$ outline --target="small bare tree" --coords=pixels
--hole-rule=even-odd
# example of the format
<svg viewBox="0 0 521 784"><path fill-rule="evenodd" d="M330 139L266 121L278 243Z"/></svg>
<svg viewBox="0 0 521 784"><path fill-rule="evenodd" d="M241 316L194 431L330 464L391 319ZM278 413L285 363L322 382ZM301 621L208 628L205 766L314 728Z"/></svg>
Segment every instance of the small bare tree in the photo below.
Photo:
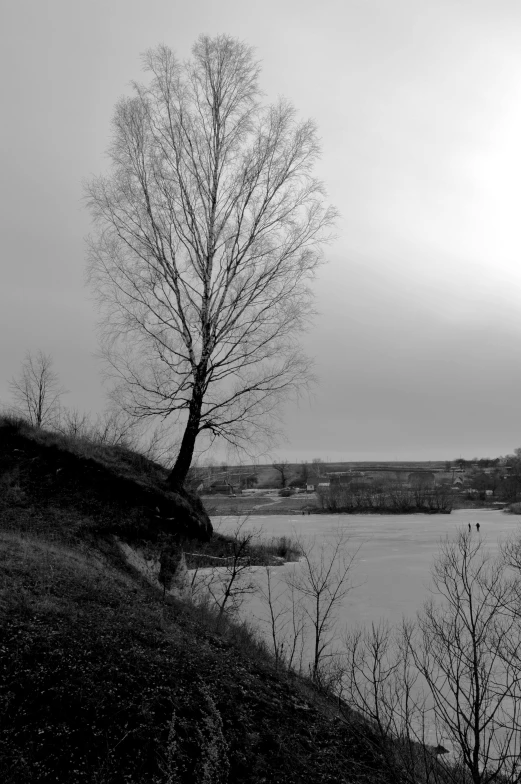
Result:
<svg viewBox="0 0 521 784"><path fill-rule="evenodd" d="M61 397L68 391L60 385L58 373L53 369L53 362L52 357L38 350L34 356L31 352L27 353L23 362L20 375L12 379L9 384L14 402L13 410L30 421L34 425L38 427L52 426L56 424L59 414Z"/></svg>
<svg viewBox="0 0 521 784"><path fill-rule="evenodd" d="M89 414L85 412L81 412L77 409L64 408L60 413L59 421L56 426L57 430L65 435L75 438L89 438L91 433L92 425Z"/></svg>
<svg viewBox="0 0 521 784"><path fill-rule="evenodd" d="M280 476L281 487L284 489L287 484L289 472L289 463L286 459L278 462L273 462L272 466L275 470L279 472Z"/></svg>
<svg viewBox="0 0 521 784"><path fill-rule="evenodd" d="M165 45L146 53L144 63L152 78L148 85L134 84L134 96L122 99L116 107L111 148L112 174L94 180L86 191L98 232L90 243L90 279L103 310L103 347L109 370L116 379L118 398L133 415L175 420L182 434L176 461L170 475L171 485L183 486L199 435L223 439L235 447L249 449L254 442L262 449L278 429L275 414L280 403L312 380L311 365L298 346L298 337L312 313L310 282L321 259L320 251L337 213L325 204L324 187L312 174L320 149L314 122L297 120L295 110L285 99L270 107L260 105L259 67L249 46L225 35L214 38L201 36L193 48L193 59L181 63Z"/></svg>
<svg viewBox="0 0 521 784"><path fill-rule="evenodd" d="M258 589L251 570L251 550L254 543L259 539L260 533L256 530L245 530L247 518L239 521L229 537L228 548L228 554L223 557L204 555L205 560L212 560L216 565L207 568L196 569L191 578L192 597L198 602L204 602L209 597L213 606L217 609L217 628L219 628L225 615L236 615L247 596L252 594Z"/></svg>
<svg viewBox="0 0 521 784"><path fill-rule="evenodd" d="M301 555L300 562L287 578L287 582L303 600L303 604L312 632L312 655L310 670L313 680L319 682L322 667L326 657L332 657L331 644L335 636L332 629L338 611L347 594L355 587L351 581L352 569L360 548L349 551L349 536L344 528L339 527L331 538L320 544L313 540L307 543L302 540L297 541Z"/></svg>
<svg viewBox="0 0 521 784"><path fill-rule="evenodd" d="M268 609L269 615L267 623L268 624L275 662L275 667L278 668L280 662L284 660L284 652L287 636L288 614L290 609L285 599L287 588L286 584L282 586L274 581L274 567L267 565L265 567L265 588L259 588L260 595L265 605ZM277 567L275 567L276 574Z"/></svg>

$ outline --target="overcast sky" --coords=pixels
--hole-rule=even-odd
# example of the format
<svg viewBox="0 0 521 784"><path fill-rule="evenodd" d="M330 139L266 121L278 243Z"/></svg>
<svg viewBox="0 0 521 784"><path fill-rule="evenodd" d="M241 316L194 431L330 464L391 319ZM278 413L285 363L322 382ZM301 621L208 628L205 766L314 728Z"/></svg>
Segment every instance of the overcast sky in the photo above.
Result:
<svg viewBox="0 0 521 784"><path fill-rule="evenodd" d="M302 115L318 122L323 151L318 173L342 216L335 244L327 250L328 261L315 282L319 315L303 343L314 358L320 382L313 397L284 412L288 442L273 453L294 461L317 457L349 460L440 459L506 454L521 444L521 8L519 0L265 0L261 3L219 0L5 0L0 28L2 71L1 175L0 402L9 403L8 380L17 373L27 349L51 353L72 407L97 413L105 403L96 357L95 310L83 282L88 215L82 204L82 180L104 170L114 104L134 79L142 80L140 53L162 42L186 58L198 34L231 34L254 46L263 66L261 84L269 100L285 94Z"/></svg>

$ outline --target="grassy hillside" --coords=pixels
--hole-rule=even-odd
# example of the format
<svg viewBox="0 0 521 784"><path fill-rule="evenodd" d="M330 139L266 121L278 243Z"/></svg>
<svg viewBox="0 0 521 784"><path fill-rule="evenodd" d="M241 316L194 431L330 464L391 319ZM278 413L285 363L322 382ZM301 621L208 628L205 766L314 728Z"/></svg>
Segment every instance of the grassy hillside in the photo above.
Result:
<svg viewBox="0 0 521 784"><path fill-rule="evenodd" d="M37 523L38 530L51 533L55 514L59 517L66 511L69 518L67 536L75 535L85 537L89 531L94 535L120 533L128 540L141 535L153 536L163 532L178 536L209 538L212 532L211 523L200 501L186 492L182 495L169 490L165 468L125 448L96 445L83 439L76 439L36 429L20 421L3 418L0 422L0 502L6 523L13 514L12 507L16 508L15 527L34 531ZM53 534L63 538L63 526L58 521Z"/></svg>
<svg viewBox="0 0 521 784"><path fill-rule="evenodd" d="M124 560L114 534L134 544L187 535L208 540L211 532L195 499L175 497L165 487L161 468L135 455L62 439L10 421L0 421L0 780L8 784L39 782L145 784L263 782L332 784L388 781L378 761L378 743L369 727L320 693L308 681L276 667L269 653L247 628L227 621L217 628L212 608L192 606L153 587Z"/></svg>

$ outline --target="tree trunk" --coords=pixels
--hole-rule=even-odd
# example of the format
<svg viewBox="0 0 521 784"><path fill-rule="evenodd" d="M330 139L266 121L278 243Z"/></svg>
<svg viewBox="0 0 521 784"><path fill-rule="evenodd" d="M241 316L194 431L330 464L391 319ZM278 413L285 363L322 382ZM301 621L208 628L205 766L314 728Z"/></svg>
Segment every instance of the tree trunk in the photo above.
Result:
<svg viewBox="0 0 521 784"><path fill-rule="evenodd" d="M202 400L198 400L194 397L191 401L188 420L182 440L180 449L174 466L168 477L168 483L171 487L181 489L184 485L189 470L192 462L195 444L199 431L199 427L201 414Z"/></svg>
<svg viewBox="0 0 521 784"><path fill-rule="evenodd" d="M200 431L201 415L205 390L205 383L208 360L206 356L196 369L192 393L192 398L190 402L188 419L178 455L174 466L168 477L168 482L172 488L182 489L192 462L196 439Z"/></svg>

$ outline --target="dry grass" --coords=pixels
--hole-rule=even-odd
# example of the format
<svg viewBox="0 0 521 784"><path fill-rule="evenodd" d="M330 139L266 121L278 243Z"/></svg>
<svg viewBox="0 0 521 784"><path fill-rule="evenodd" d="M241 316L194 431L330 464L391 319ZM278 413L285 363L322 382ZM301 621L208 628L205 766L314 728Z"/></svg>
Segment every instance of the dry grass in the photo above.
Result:
<svg viewBox="0 0 521 784"><path fill-rule="evenodd" d="M154 589L125 563L112 535L113 528L144 537L151 547L162 542L153 518L143 517L142 488L155 493L152 467L139 476L139 459L117 450L89 451L90 447L5 421L0 425L0 779L7 784L51 782L75 784L201 784L210 770L226 771L227 784L342 784L385 783L370 728L366 724L342 720L332 699L308 681L277 667L267 649L249 626L224 617L218 627L216 610L207 603L195 607ZM271 543L270 555L288 556L292 543L279 540ZM100 504L100 487L110 495L111 504ZM214 546L226 548L227 537L214 537ZM159 491L153 498L165 499Z"/></svg>
<svg viewBox="0 0 521 784"><path fill-rule="evenodd" d="M163 604L161 595L130 574L122 573L103 557L9 532L0 535L0 605L2 660L0 675L0 774L5 784L31 784L44 781L143 784L177 781L199 783L200 761L219 753L228 770L228 782L340 783L367 780L354 778L351 771L361 767L369 774L371 766L355 758L364 741L343 724L331 725L331 707L306 682L274 669L270 654L249 627L227 621L215 632L215 614L210 607L193 607L168 598Z"/></svg>

